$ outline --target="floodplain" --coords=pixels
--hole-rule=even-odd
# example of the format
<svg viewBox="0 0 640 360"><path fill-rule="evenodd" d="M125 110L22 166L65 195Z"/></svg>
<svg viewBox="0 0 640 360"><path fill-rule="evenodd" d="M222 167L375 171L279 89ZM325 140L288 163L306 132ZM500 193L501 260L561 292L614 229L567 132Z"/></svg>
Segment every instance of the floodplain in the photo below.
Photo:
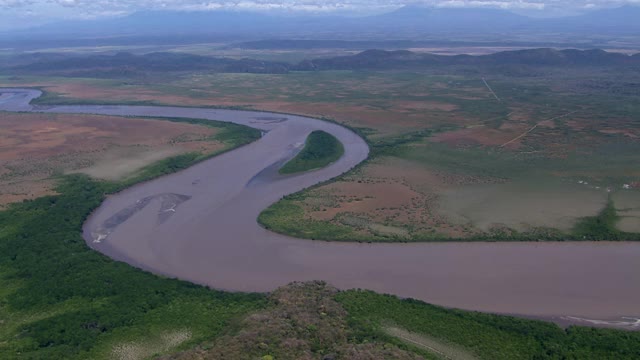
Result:
<svg viewBox="0 0 640 360"><path fill-rule="evenodd" d="M591 240L587 235L599 235L593 240L630 240L638 230L638 142L637 72L615 73L596 69L565 72L551 67L525 76L520 68L509 75L485 70L468 73L468 69L417 71L334 71L263 74L171 73L161 77L106 78L14 75L0 77L0 86L33 86L47 90L39 105L72 104L146 104L259 109L309 115L345 124L366 138L372 151L369 161L339 178L290 196L266 212L272 218L263 226L305 238L369 242L477 240ZM0 216L4 229L0 262L3 287L0 316L6 326L0 333L0 354L77 358L145 358L184 350L176 358L205 358L221 348L235 358L241 353L261 358L332 355L366 358L369 354L399 358L439 358L438 352L425 350L423 344L469 357L493 359L573 357L634 358L638 354L636 333L577 327L561 329L551 323L448 309L363 291L337 292L318 284L296 285L276 291L270 296L223 293L150 275L104 258L86 248L78 233L83 220L109 193L139 181L184 168L194 162L181 160L177 163L162 161L140 175L101 182L77 175L63 177L55 195L15 205ZM635 328L631 320L611 319L553 319L561 323ZM446 304L445 290L457 286L439 281L415 296ZM548 261L574 258L579 244L544 244L557 247L543 256ZM593 264L579 261L562 265L574 269L590 268L585 283L603 276L604 262ZM498 246L505 260L520 244L461 244L466 247ZM597 254L613 250L617 244L589 242L583 250ZM546 263L533 260L514 267L518 272L529 266L543 271ZM521 277L509 285L526 300L532 298L522 287ZM601 309L597 301L578 296L584 309ZM70 259L62 263L42 260L42 252ZM494 313L508 305L507 292L501 302L491 301ZM461 263L478 255L471 250L455 258ZM384 263L390 257L382 251L371 267ZM339 332L327 335L326 328L347 323ZM322 271L338 268L325 261L319 262ZM264 268L276 271L273 259L267 257ZM541 283L537 293L546 293L553 284ZM283 311L295 313L295 322L281 317ZM305 248L326 244L299 240ZM44 220L53 227L44 232L39 226ZM552 290L545 304L557 304ZM472 299L454 304L469 309ZM437 257L418 259L438 265ZM293 334L283 341L272 334ZM256 333L263 342L247 340ZM634 281L621 273L620 281ZM487 288L480 286L474 292L485 293ZM426 244L448 247L460 244ZM443 270L434 265L432 275ZM520 305L534 308L534 302Z"/></svg>

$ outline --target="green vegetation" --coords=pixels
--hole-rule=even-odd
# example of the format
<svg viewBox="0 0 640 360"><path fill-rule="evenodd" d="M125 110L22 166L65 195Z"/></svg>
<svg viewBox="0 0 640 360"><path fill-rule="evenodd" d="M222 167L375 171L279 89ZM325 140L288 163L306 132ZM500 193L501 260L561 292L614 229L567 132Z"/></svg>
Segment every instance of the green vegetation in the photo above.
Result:
<svg viewBox="0 0 640 360"><path fill-rule="evenodd" d="M186 329L191 334L186 344L193 344L220 333L234 318L262 306L263 298L259 295L222 293L184 282L160 278L133 268L123 263L117 263L89 249L82 238L81 229L83 221L113 187L81 176L72 176L64 179L57 190L62 195L45 197L15 205L0 214L0 281L3 291L0 300L0 317L3 323L0 341L0 357L4 359L24 358L39 359L69 359L108 358L113 347L131 342L145 341L151 336L160 337L163 333Z"/></svg>
<svg viewBox="0 0 640 360"><path fill-rule="evenodd" d="M286 196L287 197L263 211L258 218L258 222L267 229L276 232L290 235L295 237L318 240L351 241L358 241L359 238L352 228L321 221L305 218L303 209L294 202L298 196L304 196L300 194Z"/></svg>
<svg viewBox="0 0 640 360"><path fill-rule="evenodd" d="M353 332L347 323L347 315L344 309L334 298L337 290L321 282L294 283L276 290L269 295L269 307L249 316L240 323L239 330L205 344L194 350L178 355L173 359L227 359L248 360L261 359L266 360L321 359L325 358L338 359L373 359L416 360L414 355L395 346L379 342L369 342L353 341ZM358 353L369 354L365 357L358 357Z"/></svg>
<svg viewBox="0 0 640 360"><path fill-rule="evenodd" d="M640 357L640 332L623 332L614 330L573 327L563 330L553 324L504 316L446 309L410 299L402 300L394 296L377 294L369 291L348 291L337 294L336 298L349 314L349 324L356 332L355 341L386 341L400 345L402 341L385 334L384 328L388 326L400 327L416 334L422 334L446 344L465 349L482 359L634 359Z"/></svg>
<svg viewBox="0 0 640 360"><path fill-rule="evenodd" d="M324 167L338 160L344 153L344 147L334 136L323 131L313 131L308 137L304 147L295 157L279 169L280 174L290 174L307 171Z"/></svg>
<svg viewBox="0 0 640 360"><path fill-rule="evenodd" d="M235 330L189 351L177 355L172 359L216 359L220 358L239 359L275 359L326 358L344 359L361 358L357 354L369 354L363 358L397 359L417 359L416 355L429 359L442 359L433 349L457 359L602 359L636 359L640 354L640 333L577 327L562 329L553 324L540 321L442 308L411 299L402 300L394 296L377 294L371 291L353 290L340 292L322 282L294 283L276 290L268 296L268 306L238 323ZM405 340L408 336L429 345L424 346Z"/></svg>
<svg viewBox="0 0 640 360"><path fill-rule="evenodd" d="M111 260L87 247L81 235L83 221L102 201L106 193L117 191L136 182L145 180L185 168L209 156L194 153L177 156L149 166L133 178L121 183L100 182L78 175L61 178L57 196L49 196L13 205L0 214L0 335L0 359L81 359L114 357L113 351L133 351L150 356L157 352L165 352L173 349L166 347L167 337L172 337L171 345L184 348L220 334L235 319L248 312L265 306L263 295L224 293L177 280L164 279ZM242 145L260 136L255 130L231 124L223 124L207 121L202 124L224 128L218 140L224 141L228 149Z"/></svg>
<svg viewBox="0 0 640 360"><path fill-rule="evenodd" d="M617 213L613 200L609 199L607 205L597 216L584 218L578 223L576 225L573 231L577 239L592 240L599 240L603 239L614 240L640 240L640 234L634 234L622 232L616 228L616 224L620 218Z"/></svg>

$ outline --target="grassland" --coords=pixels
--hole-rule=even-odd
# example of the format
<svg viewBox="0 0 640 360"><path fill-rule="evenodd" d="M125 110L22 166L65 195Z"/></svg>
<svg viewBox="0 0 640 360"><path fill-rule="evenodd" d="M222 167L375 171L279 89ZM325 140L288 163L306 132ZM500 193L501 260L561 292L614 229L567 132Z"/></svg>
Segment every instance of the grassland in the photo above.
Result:
<svg viewBox="0 0 640 360"><path fill-rule="evenodd" d="M280 174L292 174L322 168L338 160L344 153L344 146L334 136L323 131L314 131L308 137L302 150L292 159L279 169Z"/></svg>

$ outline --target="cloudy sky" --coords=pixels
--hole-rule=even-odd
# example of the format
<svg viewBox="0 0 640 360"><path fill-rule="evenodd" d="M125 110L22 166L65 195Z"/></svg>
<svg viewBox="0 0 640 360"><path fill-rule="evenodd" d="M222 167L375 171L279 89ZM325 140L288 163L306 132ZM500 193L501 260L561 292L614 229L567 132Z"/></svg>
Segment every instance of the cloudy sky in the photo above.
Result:
<svg viewBox="0 0 640 360"><path fill-rule="evenodd" d="M420 1L410 0L332 0L328 1L316 0L220 0L216 1L206 0L0 0L0 30L37 25L46 22L64 19L86 19L125 15L132 12L151 9L200 10L235 9L239 10L270 11L336 12L363 13L371 13L389 11L408 4L420 4L439 7L488 7L508 9L521 13L532 13L538 15L550 15L573 14L596 8L619 6L630 4L640 5L640 0L424 0Z"/></svg>

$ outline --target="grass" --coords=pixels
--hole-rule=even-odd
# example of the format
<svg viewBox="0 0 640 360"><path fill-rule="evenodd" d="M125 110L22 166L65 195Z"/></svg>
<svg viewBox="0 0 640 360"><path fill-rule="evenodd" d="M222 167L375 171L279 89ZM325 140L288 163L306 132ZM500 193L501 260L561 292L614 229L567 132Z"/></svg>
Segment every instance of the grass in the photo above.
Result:
<svg viewBox="0 0 640 360"><path fill-rule="evenodd" d="M313 131L307 138L304 148L291 160L278 170L282 174L292 174L322 168L338 160L344 153L344 147L340 141L332 135L322 131Z"/></svg>

